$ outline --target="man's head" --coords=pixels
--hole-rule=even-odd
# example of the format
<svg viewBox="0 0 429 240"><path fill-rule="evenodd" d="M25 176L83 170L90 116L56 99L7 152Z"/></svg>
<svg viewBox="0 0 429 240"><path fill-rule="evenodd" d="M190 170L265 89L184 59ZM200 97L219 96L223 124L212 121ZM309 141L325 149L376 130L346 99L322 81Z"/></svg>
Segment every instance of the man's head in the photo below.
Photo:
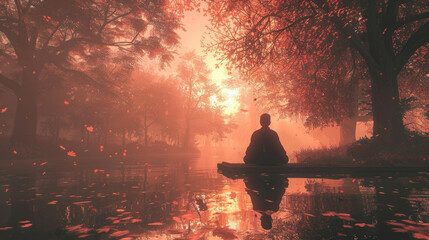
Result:
<svg viewBox="0 0 429 240"><path fill-rule="evenodd" d="M267 127L269 126L271 122L270 117L270 115L266 113L265 113L261 115L260 118L260 123L262 127Z"/></svg>

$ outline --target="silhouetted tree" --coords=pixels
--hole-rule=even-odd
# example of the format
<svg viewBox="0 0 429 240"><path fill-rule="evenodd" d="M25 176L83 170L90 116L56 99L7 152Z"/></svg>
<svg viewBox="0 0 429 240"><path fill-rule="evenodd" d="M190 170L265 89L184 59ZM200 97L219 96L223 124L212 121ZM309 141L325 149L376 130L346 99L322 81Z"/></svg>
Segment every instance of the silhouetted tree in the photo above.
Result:
<svg viewBox="0 0 429 240"><path fill-rule="evenodd" d="M415 57L427 62L428 51L421 47L427 45L429 38L428 5L427 1L401 1L397 0L381 1L334 1L318 0L296 1L241 1L219 0L208 2L209 6L208 10L211 16L215 39L209 47L214 47L216 53L220 54L220 59L228 62L230 67L235 67L245 72L249 72L272 63L276 64L282 73L287 72L289 67L304 62L311 61L311 56L319 54L332 57L325 60L334 62L336 57L335 52L331 52L332 46L336 39L340 38L358 53L366 65L370 78L372 110L374 122L373 134L386 143L400 139L404 131L398 88L398 75Z"/></svg>
<svg viewBox="0 0 429 240"><path fill-rule="evenodd" d="M147 54L150 58L158 56L164 63L172 59L170 48L178 43L178 36L175 31L180 27L177 8L170 8L167 1L161 0L139 1L140 0L120 1L93 0L87 1L47 0L28 1L24 0L4 1L0 4L0 53L2 60L19 67L19 73L15 75L0 73L0 83L14 92L18 100L14 130L12 139L15 145L21 145L23 149L31 150L36 138L37 116L37 93L39 89L39 79L46 67L52 65L65 72L69 73L98 87L102 87L107 83L94 80L84 72L95 58L108 55L115 50L130 53L130 58Z"/></svg>

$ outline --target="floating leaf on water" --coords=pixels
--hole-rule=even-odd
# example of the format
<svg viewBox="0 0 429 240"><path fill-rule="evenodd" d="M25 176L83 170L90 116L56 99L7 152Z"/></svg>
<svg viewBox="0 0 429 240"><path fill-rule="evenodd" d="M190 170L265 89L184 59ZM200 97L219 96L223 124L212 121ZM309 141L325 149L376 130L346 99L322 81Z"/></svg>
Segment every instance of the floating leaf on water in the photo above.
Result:
<svg viewBox="0 0 429 240"><path fill-rule="evenodd" d="M81 201L79 202L73 202L73 204L78 205L82 205L91 203L91 201Z"/></svg>
<svg viewBox="0 0 429 240"><path fill-rule="evenodd" d="M429 236L421 233L413 233L413 237L417 239L422 239L429 240Z"/></svg>
<svg viewBox="0 0 429 240"><path fill-rule="evenodd" d="M174 217L176 216L172 217L172 218L175 222L180 223L182 222L180 218L178 217Z"/></svg>
<svg viewBox="0 0 429 240"><path fill-rule="evenodd" d="M217 228L213 230L213 236L219 237L225 240L229 240L238 239L238 237L234 234L234 230L227 228Z"/></svg>
<svg viewBox="0 0 429 240"><path fill-rule="evenodd" d="M98 233L106 233L110 231L110 227L106 226L103 227L98 229L96 229L97 234Z"/></svg>
<svg viewBox="0 0 429 240"><path fill-rule="evenodd" d="M304 213L304 215L312 217L315 217L315 215L307 213Z"/></svg>
<svg viewBox="0 0 429 240"><path fill-rule="evenodd" d="M149 223L146 225L151 226L161 226L165 224L161 222L152 222L154 223Z"/></svg>
<svg viewBox="0 0 429 240"><path fill-rule="evenodd" d="M142 222L142 220L140 219L132 219L131 222L132 223Z"/></svg>
<svg viewBox="0 0 429 240"><path fill-rule="evenodd" d="M121 237L126 235L130 233L129 232L128 230L125 230L121 231L117 231L109 235L112 237Z"/></svg>
<svg viewBox="0 0 429 240"><path fill-rule="evenodd" d="M170 234L182 234L187 232L187 230L183 229L171 229L166 231Z"/></svg>

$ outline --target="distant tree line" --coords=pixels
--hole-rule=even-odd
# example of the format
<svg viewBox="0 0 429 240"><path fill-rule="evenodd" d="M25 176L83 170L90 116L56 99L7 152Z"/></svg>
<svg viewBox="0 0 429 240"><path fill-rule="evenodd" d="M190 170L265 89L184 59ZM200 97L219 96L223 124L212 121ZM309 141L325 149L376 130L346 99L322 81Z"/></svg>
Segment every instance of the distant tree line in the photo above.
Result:
<svg viewBox="0 0 429 240"><path fill-rule="evenodd" d="M163 80L157 76L149 75L141 78L130 75L135 71L142 56L158 60L162 67L172 61L175 48L179 42L177 30L181 28L180 22L184 10L192 8L193 2L156 0L142 1L138 0L122 1L99 0L81 1L55 0L16 0L0 2L0 87L5 95L5 90L16 96L16 102L11 105L0 105L3 112L0 118L13 118L13 123L2 125L2 134L11 133L10 147L19 153L32 153L37 143L37 131L49 134L55 142L62 137L62 133L79 129L80 133L79 139L88 144L92 142L107 143L112 136L121 136L123 145L128 141L138 138L147 146L155 140L155 135L168 142L187 147L192 144L193 136L198 133L206 133L223 126L220 112L210 108L207 100L214 91L209 84L208 80L204 81L199 78L189 86L187 81L197 76L175 75ZM193 74L207 75L207 69L194 65L201 73L193 72ZM201 89L210 90L201 97ZM197 120L205 123L200 126L194 123ZM198 63L205 67L204 62Z"/></svg>

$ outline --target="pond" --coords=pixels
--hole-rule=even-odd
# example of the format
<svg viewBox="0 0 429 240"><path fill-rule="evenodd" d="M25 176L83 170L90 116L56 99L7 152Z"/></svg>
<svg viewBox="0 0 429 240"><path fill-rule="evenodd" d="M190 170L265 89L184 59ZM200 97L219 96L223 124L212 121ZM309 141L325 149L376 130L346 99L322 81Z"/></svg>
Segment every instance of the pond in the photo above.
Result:
<svg viewBox="0 0 429 240"><path fill-rule="evenodd" d="M285 175L251 175L238 179L230 179L217 172L215 163L225 159L224 155L214 155L208 159L200 156L188 157L167 156L141 160L138 164L107 168L72 168L67 170L35 172L31 174L12 174L2 170L0 178L0 239L194 239L403 239L429 239L429 175L424 174L405 177L381 176L360 179L343 176L334 176L326 178L289 178Z"/></svg>

